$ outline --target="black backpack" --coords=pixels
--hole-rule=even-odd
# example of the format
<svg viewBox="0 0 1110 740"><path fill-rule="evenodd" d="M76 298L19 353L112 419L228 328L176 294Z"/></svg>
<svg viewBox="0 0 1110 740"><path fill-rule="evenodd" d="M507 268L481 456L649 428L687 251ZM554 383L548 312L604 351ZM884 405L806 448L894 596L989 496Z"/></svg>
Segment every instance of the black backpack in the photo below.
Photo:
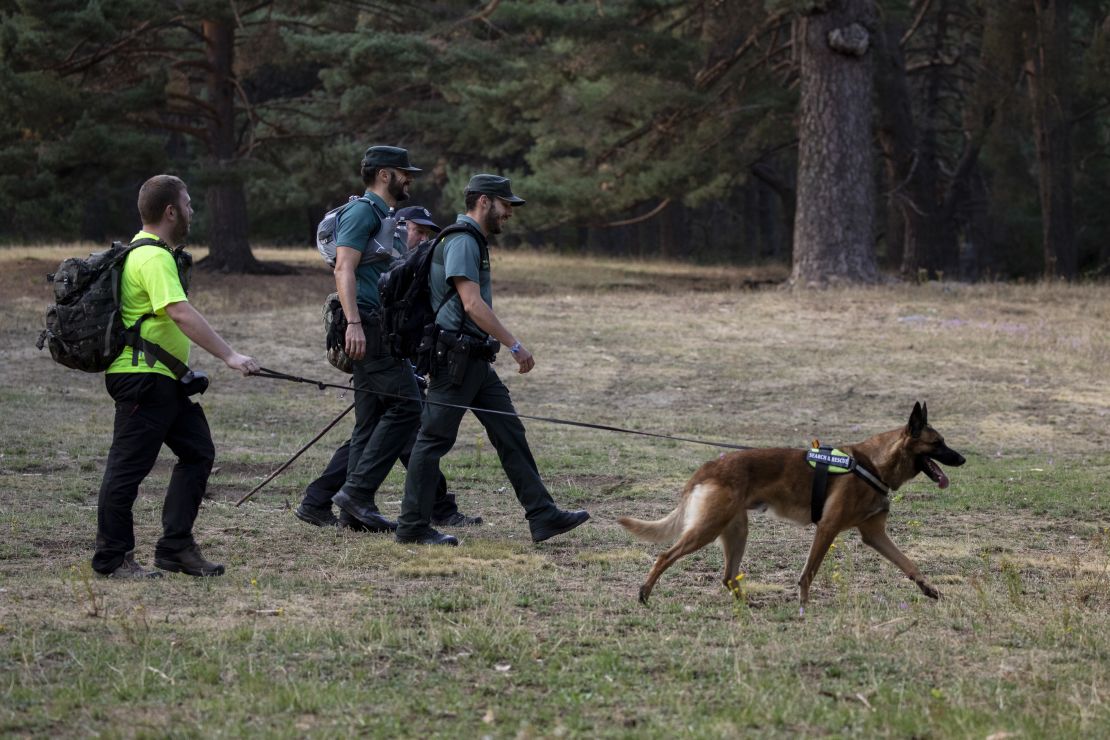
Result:
<svg viewBox="0 0 1110 740"><path fill-rule="evenodd" d="M396 358L412 360L418 374L422 375L428 371L435 340L435 323L438 307L432 307L429 274L438 248L442 252L441 246L446 237L459 233L468 233L476 238L483 250L487 243L485 235L468 223L457 223L443 229L434 239L423 242L392 268L380 276L378 284L379 291L382 347ZM444 301L449 300L455 289L452 284Z"/></svg>
<svg viewBox="0 0 1110 740"><path fill-rule="evenodd" d="M121 311L121 292L122 274L126 258L133 248L149 245L160 245L174 255L183 289L188 290L188 269L191 265L191 256L182 250L173 250L160 240L143 238L126 245L116 241L105 251L90 254L87 258L69 258L63 261L56 272L46 276L54 286L55 303L48 306L45 319L46 327L41 333L36 343L38 350L48 346L53 359L64 366L83 371L96 373L105 371L127 346L136 346L136 363L139 348L147 354L147 363L162 359L179 378L189 371L186 366L160 347L138 337L138 329L146 315L131 327L124 327Z"/></svg>

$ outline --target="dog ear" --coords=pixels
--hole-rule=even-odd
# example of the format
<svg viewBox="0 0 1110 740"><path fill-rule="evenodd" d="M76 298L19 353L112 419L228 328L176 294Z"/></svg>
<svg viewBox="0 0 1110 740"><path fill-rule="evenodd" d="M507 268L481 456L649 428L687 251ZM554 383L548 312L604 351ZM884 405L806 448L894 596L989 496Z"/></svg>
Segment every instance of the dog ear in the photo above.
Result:
<svg viewBox="0 0 1110 740"><path fill-rule="evenodd" d="M922 412L923 422L925 426L928 426L928 419L927 402L922 402Z"/></svg>
<svg viewBox="0 0 1110 740"><path fill-rule="evenodd" d="M909 419L907 428L911 436L915 438L919 437L926 425L926 414L920 402L916 402Z"/></svg>

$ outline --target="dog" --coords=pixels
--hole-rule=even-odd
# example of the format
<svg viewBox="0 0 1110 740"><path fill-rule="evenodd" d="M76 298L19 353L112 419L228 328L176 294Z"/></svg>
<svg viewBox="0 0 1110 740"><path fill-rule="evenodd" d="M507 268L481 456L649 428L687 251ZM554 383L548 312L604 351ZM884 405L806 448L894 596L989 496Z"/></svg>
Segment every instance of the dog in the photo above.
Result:
<svg viewBox="0 0 1110 740"><path fill-rule="evenodd" d="M624 517L617 521L637 538L658 543L675 542L659 556L639 591L639 601L645 605L659 577L678 560L719 538L724 551L724 585L730 587L738 573L748 534L748 512L769 510L776 516L804 526L816 520L816 531L804 569L798 582L800 602L804 609L813 579L837 534L854 527L859 529L863 541L901 569L928 598L938 599L941 594L924 579L915 564L900 552L885 531L892 491L922 472L943 489L950 481L939 465L962 466L966 458L946 445L942 435L928 424L927 406L916 402L906 425L843 448L862 472L828 475L823 508L812 490L817 470L808 463L806 449L755 449L732 452L702 465L685 485L678 506L664 518L653 522Z"/></svg>

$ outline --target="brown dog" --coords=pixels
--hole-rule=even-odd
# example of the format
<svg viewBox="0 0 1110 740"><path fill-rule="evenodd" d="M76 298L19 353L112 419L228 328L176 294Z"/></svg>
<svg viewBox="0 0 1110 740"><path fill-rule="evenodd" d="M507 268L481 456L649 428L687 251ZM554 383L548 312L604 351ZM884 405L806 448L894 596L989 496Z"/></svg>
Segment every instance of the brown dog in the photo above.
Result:
<svg viewBox="0 0 1110 740"><path fill-rule="evenodd" d="M942 436L928 424L927 407L917 403L906 426L883 433L843 449L864 472L829 475L823 507L811 497L816 470L808 463L805 449L759 449L734 452L703 464L687 483L677 508L658 522L621 518L617 521L637 537L654 542L677 541L657 559L638 595L644 604L662 573L679 559L720 538L725 559L724 582L727 588L737 575L748 537L748 510L770 510L776 516L804 526L817 519L816 533L799 583L801 604L807 603L809 587L831 544L840 532L858 526L862 540L900 568L929 598L939 598L939 593L927 583L912 561L902 554L884 531L890 506L889 492L923 472L941 488L947 487L948 479L936 462L954 466L964 465L965 458L945 444Z"/></svg>

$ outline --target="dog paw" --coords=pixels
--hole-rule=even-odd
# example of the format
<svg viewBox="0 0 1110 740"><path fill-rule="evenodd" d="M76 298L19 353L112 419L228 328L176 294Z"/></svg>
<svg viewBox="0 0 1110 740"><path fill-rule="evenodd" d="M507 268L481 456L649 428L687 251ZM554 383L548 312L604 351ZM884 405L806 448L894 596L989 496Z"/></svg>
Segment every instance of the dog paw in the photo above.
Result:
<svg viewBox="0 0 1110 740"><path fill-rule="evenodd" d="M939 600L941 596L940 592L925 582L919 582L918 585L920 589L927 597L935 600Z"/></svg>

